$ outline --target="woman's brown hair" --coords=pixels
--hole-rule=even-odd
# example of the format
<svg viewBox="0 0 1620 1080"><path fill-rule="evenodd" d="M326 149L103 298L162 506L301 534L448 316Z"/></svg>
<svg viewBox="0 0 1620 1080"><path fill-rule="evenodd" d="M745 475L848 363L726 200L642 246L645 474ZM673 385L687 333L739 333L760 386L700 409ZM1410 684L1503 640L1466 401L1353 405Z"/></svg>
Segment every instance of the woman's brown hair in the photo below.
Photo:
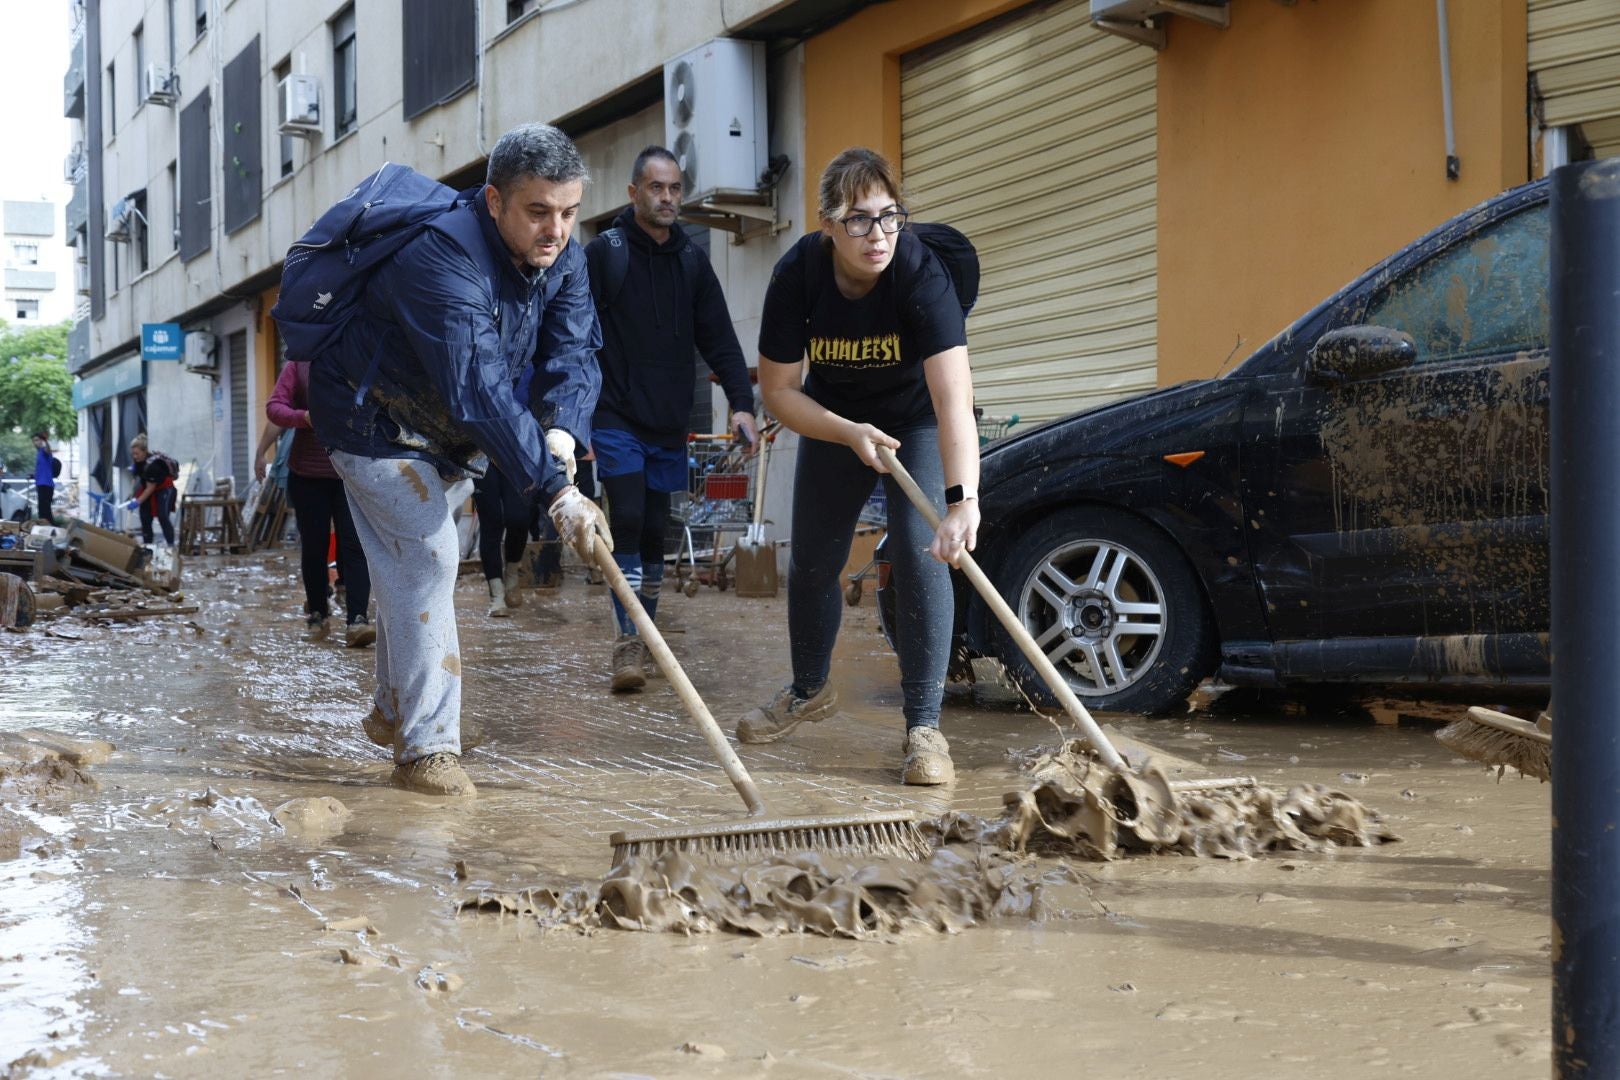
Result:
<svg viewBox="0 0 1620 1080"><path fill-rule="evenodd" d="M898 174L890 162L879 153L863 147L855 147L843 151L828 164L821 177L819 188L819 214L825 220L836 221L843 217L852 205L873 188L883 190L898 204L901 199L901 187Z"/></svg>

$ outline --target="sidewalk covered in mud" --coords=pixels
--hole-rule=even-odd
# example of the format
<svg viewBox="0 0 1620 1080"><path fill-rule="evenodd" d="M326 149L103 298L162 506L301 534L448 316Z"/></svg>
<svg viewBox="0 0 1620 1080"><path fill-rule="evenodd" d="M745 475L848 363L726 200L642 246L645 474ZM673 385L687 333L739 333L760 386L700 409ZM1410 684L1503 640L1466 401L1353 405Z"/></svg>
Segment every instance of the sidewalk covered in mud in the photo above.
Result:
<svg viewBox="0 0 1620 1080"><path fill-rule="evenodd" d="M1547 787L1492 777L1434 742L1432 722L1379 723L1353 706L1331 715L1273 702L1246 709L1227 699L1173 720L1112 719L1123 747L1152 747L1170 773L1251 776L1274 791L1343 792L1372 816L1337 817L1309 843L1215 859L1029 843L964 848L944 882L867 868L867 896L904 895L919 917L806 904L779 920L716 885L736 918L700 902L708 872L661 864L617 888L618 907L595 906L616 831L739 816L738 800L663 680L629 697L607 693L611 624L605 592L578 579L493 622L474 579L458 589L466 721L483 740L465 756L480 797L438 802L389 788L390 760L359 729L371 692L371 653L300 641L293 561L272 555L189 564L186 594L197 613L127 625L48 621L0 640L0 1067L12 1075L262 1075L279 1068L334 1074L637 1076L1198 1076L1414 1074L1517 1077L1541 1073L1548 1058ZM899 689L870 606L849 610L834 669L844 714L777 744L739 748L774 813L813 814L912 809L928 820L994 822L1074 732L993 691L949 696L944 719L959 771L955 785L931 790L899 786ZM694 682L724 726L787 676L784 603L707 590L666 601L660 622ZM777 872L776 895L812 899L859 869L821 863ZM1304 821L1297 801L1276 820Z"/></svg>

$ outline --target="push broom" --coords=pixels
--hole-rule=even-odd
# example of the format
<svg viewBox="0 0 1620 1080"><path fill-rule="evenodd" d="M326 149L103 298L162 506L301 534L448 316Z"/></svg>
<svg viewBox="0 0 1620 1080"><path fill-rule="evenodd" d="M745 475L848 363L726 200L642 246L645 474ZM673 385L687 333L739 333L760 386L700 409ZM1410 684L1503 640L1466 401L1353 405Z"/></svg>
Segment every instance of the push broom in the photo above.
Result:
<svg viewBox="0 0 1620 1080"><path fill-rule="evenodd" d="M1467 714L1437 732L1436 737L1445 746L1463 756L1496 768L1511 766L1525 775L1550 782L1552 736L1533 723L1492 709L1475 706L1469 708Z"/></svg>
<svg viewBox="0 0 1620 1080"><path fill-rule="evenodd" d="M754 859L814 850L849 857L896 856L919 860L927 858L933 849L919 830L915 813L908 811L767 819L765 804L749 774L603 543L592 544L593 560L634 623L642 639L747 807L749 818L693 826L617 832L610 837L616 867L632 856L652 856L675 850L697 856L736 860Z"/></svg>
<svg viewBox="0 0 1620 1080"><path fill-rule="evenodd" d="M964 551L960 556L957 566L1018 646L1082 733L1103 765L1120 772L1132 771L1049 658L1042 650L970 554ZM937 530L941 520L938 512L890 448L879 445L877 452L880 460L930 526ZM1173 781L1168 782L1171 793L1206 794L1253 789L1257 784L1252 776Z"/></svg>

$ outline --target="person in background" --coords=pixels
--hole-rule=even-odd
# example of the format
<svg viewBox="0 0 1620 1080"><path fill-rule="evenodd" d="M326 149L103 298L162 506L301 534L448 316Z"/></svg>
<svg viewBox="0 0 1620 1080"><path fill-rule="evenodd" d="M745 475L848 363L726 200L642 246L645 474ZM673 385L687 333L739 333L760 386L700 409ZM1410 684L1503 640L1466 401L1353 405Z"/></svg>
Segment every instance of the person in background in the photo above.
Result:
<svg viewBox="0 0 1620 1080"><path fill-rule="evenodd" d="M525 549L531 518L535 512L534 500L528 498L496 469L490 469L475 480L473 496L479 524L479 553L490 598L489 617L506 617L523 602L518 580L519 567Z"/></svg>
<svg viewBox="0 0 1620 1080"><path fill-rule="evenodd" d="M176 499L176 475L170 459L163 455L153 453L149 450L146 434L140 433L130 443L131 469L137 489L127 505L127 509L138 510L143 543L150 545L154 542L153 523L155 519L160 526L166 544L171 546L176 542L172 516Z"/></svg>
<svg viewBox="0 0 1620 1080"><path fill-rule="evenodd" d="M367 618L371 589L368 564L353 519L343 484L312 427L308 410L309 362L292 360L284 366L264 409L271 425L294 431L287 464L287 491L299 532L301 573L305 592L306 636L309 641L324 640L328 634L327 621L330 615L328 569L329 539L336 528L337 558L345 588L346 619L345 644L352 648L364 648L376 641L376 631ZM263 472L263 440L255 472Z"/></svg>
<svg viewBox="0 0 1620 1080"><path fill-rule="evenodd" d="M801 436L795 474L788 588L788 626L793 679L774 699L742 716L736 734L746 744L781 740L801 723L825 720L839 709L828 675L843 608L840 579L861 509L880 477L885 486L897 619L896 639L906 731L901 778L907 784L938 785L954 778L954 767L939 722L952 635L954 604L948 566L977 543L979 456L965 318L948 270L923 242L907 231L899 177L882 155L860 147L842 152L824 170L819 189L820 230L806 235L777 262L764 302L760 337L760 385L768 411ZM929 526L883 466L876 448L889 447L935 505L947 507L937 531Z"/></svg>
<svg viewBox="0 0 1620 1080"><path fill-rule="evenodd" d="M36 450L36 460L34 474L37 504L37 517L54 525L53 503L55 479L61 468L51 451L48 434L44 430L34 433L32 440Z"/></svg>
<svg viewBox="0 0 1620 1080"><path fill-rule="evenodd" d="M617 544L614 558L649 616L655 617L664 569L665 539L673 492L685 490L688 480L686 443L693 404L697 353L719 380L730 407L730 425L752 450L758 440L752 384L722 288L709 260L677 223L683 191L682 173L672 152L660 146L648 146L635 159L627 193L632 204L586 250L604 343L598 356L604 382L593 421L592 445ZM610 686L615 693L642 688L651 657L617 596L611 598L618 632L612 652Z"/></svg>

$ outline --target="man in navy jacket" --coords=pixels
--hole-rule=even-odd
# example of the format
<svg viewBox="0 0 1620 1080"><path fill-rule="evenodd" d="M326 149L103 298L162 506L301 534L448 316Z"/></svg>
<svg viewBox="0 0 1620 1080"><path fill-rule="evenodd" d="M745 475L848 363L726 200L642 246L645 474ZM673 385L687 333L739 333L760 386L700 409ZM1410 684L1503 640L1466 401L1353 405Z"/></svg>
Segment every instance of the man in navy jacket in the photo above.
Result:
<svg viewBox="0 0 1620 1080"><path fill-rule="evenodd" d="M531 123L504 134L490 154L486 185L432 221L369 279L364 298L327 361L311 365L310 420L344 483L378 598L377 689L364 730L373 741L395 749L394 784L420 793L450 796L474 795L474 786L460 765L461 661L452 601L460 551L452 514L471 492L471 476L493 467L528 496L543 499L562 537L590 560L593 542L612 544L600 510L569 483L571 464L555 459L537 416L545 416L553 432L585 444L600 382L593 355L601 343L581 249L570 238L588 174L575 146L553 126Z"/></svg>
<svg viewBox="0 0 1620 1080"><path fill-rule="evenodd" d="M604 340L598 357L604 382L593 422L592 447L619 543L614 557L650 616L655 615L664 571L664 540L673 492L685 490L688 482L686 440L693 403L697 352L719 381L731 408L730 426L751 445L758 441L749 373L720 284L707 256L692 243L676 220L681 206L682 175L673 153L660 146L648 146L635 159L628 193L632 205L620 214L611 230L593 239L586 249ZM622 604L612 598L619 634L613 649L611 689L624 691L642 688L649 656Z"/></svg>

